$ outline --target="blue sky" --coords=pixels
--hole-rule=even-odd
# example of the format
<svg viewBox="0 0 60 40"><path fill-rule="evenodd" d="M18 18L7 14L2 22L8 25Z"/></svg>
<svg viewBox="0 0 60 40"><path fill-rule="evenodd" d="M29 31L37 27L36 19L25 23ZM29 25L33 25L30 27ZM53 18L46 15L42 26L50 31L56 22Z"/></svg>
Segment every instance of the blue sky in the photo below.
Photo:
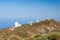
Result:
<svg viewBox="0 0 60 40"><path fill-rule="evenodd" d="M60 14L60 1L59 0L0 0L0 29L2 27L10 26L13 25L13 24L15 21L18 21L22 23L23 22L24 23L26 20L25 19L27 19L28 18L29 20L34 20L35 19L47 18L47 17L53 18L59 21L60 20L60 15L59 15ZM24 22L23 21L22 22L18 20L25 20Z"/></svg>

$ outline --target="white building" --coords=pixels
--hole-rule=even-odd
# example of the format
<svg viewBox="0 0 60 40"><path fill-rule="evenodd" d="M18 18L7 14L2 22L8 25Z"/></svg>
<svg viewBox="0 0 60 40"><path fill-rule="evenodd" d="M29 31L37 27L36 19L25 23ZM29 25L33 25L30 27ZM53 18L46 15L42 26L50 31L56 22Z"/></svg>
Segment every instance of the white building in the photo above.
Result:
<svg viewBox="0 0 60 40"><path fill-rule="evenodd" d="M43 22L45 19L42 19Z"/></svg>
<svg viewBox="0 0 60 40"><path fill-rule="evenodd" d="M32 25L33 22L31 21L29 22L27 23L31 25Z"/></svg>
<svg viewBox="0 0 60 40"><path fill-rule="evenodd" d="M15 22L15 27L18 27L22 25L17 22Z"/></svg>
<svg viewBox="0 0 60 40"><path fill-rule="evenodd" d="M15 27L10 27L10 31L11 29L13 31Z"/></svg>
<svg viewBox="0 0 60 40"><path fill-rule="evenodd" d="M48 21L50 18L47 18Z"/></svg>
<svg viewBox="0 0 60 40"><path fill-rule="evenodd" d="M14 27L10 27L10 31L11 29L13 31L15 27L20 27L22 25L17 22L16 21Z"/></svg>
<svg viewBox="0 0 60 40"><path fill-rule="evenodd" d="M36 20L36 22L41 22L38 20Z"/></svg>

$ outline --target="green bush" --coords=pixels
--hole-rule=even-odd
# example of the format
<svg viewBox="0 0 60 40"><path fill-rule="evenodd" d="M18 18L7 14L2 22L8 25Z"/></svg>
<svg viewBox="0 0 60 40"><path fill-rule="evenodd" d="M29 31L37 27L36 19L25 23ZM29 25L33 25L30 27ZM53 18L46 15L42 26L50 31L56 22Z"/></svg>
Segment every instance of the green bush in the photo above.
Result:
<svg viewBox="0 0 60 40"><path fill-rule="evenodd" d="M42 37L42 35L37 35L35 36L33 37L35 38Z"/></svg>
<svg viewBox="0 0 60 40"><path fill-rule="evenodd" d="M31 38L28 40L48 40L48 39L43 37L40 37L36 38Z"/></svg>
<svg viewBox="0 0 60 40"><path fill-rule="evenodd" d="M28 38L24 40L48 40L47 37L40 35L36 35L36 36L32 38Z"/></svg>
<svg viewBox="0 0 60 40"><path fill-rule="evenodd" d="M48 38L50 40L55 40L59 38L60 38L60 33L53 33L49 35Z"/></svg>

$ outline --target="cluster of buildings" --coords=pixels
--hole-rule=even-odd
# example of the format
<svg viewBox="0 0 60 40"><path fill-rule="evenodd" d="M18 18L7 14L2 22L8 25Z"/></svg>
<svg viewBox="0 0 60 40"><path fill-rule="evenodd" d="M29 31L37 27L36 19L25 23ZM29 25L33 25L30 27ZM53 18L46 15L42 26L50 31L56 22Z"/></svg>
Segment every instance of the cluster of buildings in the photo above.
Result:
<svg viewBox="0 0 60 40"><path fill-rule="evenodd" d="M15 22L14 27L10 27L10 30L14 30L14 28L19 27L22 25L18 23L20 22Z"/></svg>
<svg viewBox="0 0 60 40"><path fill-rule="evenodd" d="M14 28L19 27L21 27L23 25L18 23L20 22L15 22L14 27L10 27L10 30L14 30ZM31 21L29 22L27 23L31 25L32 25L33 22ZM38 20L36 20L36 22L41 22ZM43 21L47 19L45 19L40 20ZM49 20L51 18L46 18Z"/></svg>

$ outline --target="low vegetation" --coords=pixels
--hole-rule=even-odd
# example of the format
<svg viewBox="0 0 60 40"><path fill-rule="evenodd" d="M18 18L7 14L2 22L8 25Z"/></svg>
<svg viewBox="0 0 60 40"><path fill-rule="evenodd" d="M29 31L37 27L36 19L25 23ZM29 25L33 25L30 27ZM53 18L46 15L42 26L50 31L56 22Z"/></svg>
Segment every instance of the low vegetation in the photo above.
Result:
<svg viewBox="0 0 60 40"><path fill-rule="evenodd" d="M13 31L8 28L7 28L0 30L0 40L60 40L60 22L55 21L54 19L49 19L51 20L43 20L45 21L35 22L31 24L33 25L25 24L24 24L20 27L16 27Z"/></svg>

